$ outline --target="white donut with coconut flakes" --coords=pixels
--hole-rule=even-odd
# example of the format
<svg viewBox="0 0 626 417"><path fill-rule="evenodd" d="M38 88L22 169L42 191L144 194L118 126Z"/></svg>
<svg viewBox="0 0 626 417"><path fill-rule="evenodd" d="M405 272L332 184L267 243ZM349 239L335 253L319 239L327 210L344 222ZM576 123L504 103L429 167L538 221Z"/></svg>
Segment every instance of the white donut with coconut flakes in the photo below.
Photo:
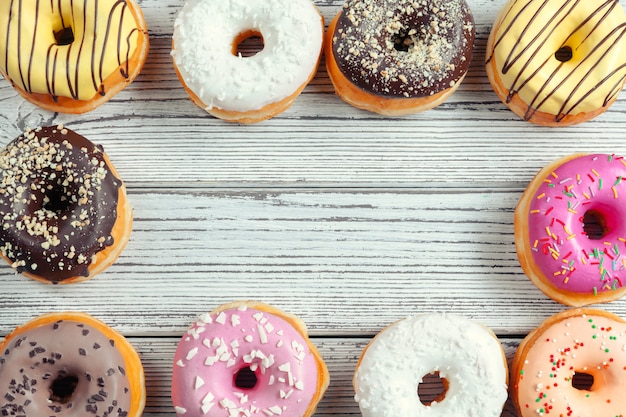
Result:
<svg viewBox="0 0 626 417"><path fill-rule="evenodd" d="M315 5L309 0L188 0L176 18L173 36L172 56L179 78L195 102L209 113L228 120L250 122L260 121L286 109L316 73L321 53L324 27L323 19ZM259 36L262 40L262 49L252 56L244 57L237 53L237 44L251 36ZM271 107L272 114L258 116L255 112ZM225 118L219 111L227 112Z"/></svg>
<svg viewBox="0 0 626 417"><path fill-rule="evenodd" d="M438 314L422 314L396 322L379 333L364 350L358 363L353 382L356 393L355 398L359 404L363 417L390 417L394 416L413 417L429 416L452 417L474 416L487 417L500 417L507 395L508 373L503 348L492 331L480 324L458 316ZM418 386L427 375L438 374L444 389L435 401L424 404L418 392Z"/></svg>

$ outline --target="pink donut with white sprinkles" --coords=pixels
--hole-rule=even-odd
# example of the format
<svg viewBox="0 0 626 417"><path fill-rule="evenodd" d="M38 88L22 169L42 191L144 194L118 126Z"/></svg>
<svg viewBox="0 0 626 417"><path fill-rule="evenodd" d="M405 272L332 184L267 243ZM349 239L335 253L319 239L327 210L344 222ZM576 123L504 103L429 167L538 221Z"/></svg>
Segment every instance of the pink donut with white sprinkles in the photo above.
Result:
<svg viewBox="0 0 626 417"><path fill-rule="evenodd" d="M182 417L279 416L283 414L293 417L312 416L329 383L329 374L323 359L308 337L305 325L301 320L266 304L246 301L226 304L207 314L201 315L179 342L175 355L172 379L172 400L177 414Z"/></svg>
<svg viewBox="0 0 626 417"><path fill-rule="evenodd" d="M609 154L576 154L561 159L548 165L536 175L521 198L515 213L515 235L518 257L524 271L535 285L554 300L570 306L580 306L611 301L621 297L626 293L626 206L626 161L623 157Z"/></svg>

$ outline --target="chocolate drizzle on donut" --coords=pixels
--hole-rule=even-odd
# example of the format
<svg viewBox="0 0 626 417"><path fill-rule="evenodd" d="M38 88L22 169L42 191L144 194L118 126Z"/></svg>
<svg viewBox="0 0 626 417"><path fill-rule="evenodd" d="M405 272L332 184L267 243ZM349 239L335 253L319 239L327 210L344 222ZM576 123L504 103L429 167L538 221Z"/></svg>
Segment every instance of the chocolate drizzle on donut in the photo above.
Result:
<svg viewBox="0 0 626 417"><path fill-rule="evenodd" d="M530 120L537 111L549 112L544 108L551 103L558 103L553 119L558 123L568 115L580 112L579 106L593 95L602 94L597 107L607 107L620 92L626 75L626 62L620 49L626 34L626 20L611 28L615 21L612 15L620 6L619 1L609 0L598 2L589 2L582 0L562 0L549 5L544 2L530 0L527 5L518 5L516 0L499 21L507 23L498 27L492 51L488 53L486 64L495 59L502 74L516 74L506 86L508 90L507 104L522 91L526 92L527 109L524 115L524 120ZM563 42L553 51L549 50L552 38ZM513 39L514 27L521 28L520 39ZM560 54L564 50L569 50L569 59L563 59ZM577 22L571 23L574 16L581 16ZM578 57L572 62L568 62L574 55ZM598 69L606 73L597 73ZM613 61L612 65L604 64Z"/></svg>
<svg viewBox="0 0 626 417"><path fill-rule="evenodd" d="M93 257L100 251L113 243L111 232L116 221L118 194L123 181L114 176L107 165L102 149L71 130L58 126L30 130L10 143L0 155L0 173L2 182L0 186L0 250L18 272L28 272L54 283L76 276L88 276Z"/></svg>
<svg viewBox="0 0 626 417"><path fill-rule="evenodd" d="M94 94L105 95L104 81L111 73L106 64L110 61L116 63L122 76L128 80L130 74L129 59L134 51L140 29L135 25L131 28L125 28L124 21L132 17L126 0L94 0L87 2L69 2L65 0L36 1L33 5L23 0L9 0L7 12L9 16L5 36L3 71L10 80L28 93L48 94L56 100L61 96L79 100L91 98ZM60 27L54 27L51 34L39 28L50 26L40 24L40 20L51 18L55 16L60 23ZM57 36L61 33L73 33L71 38L67 36L61 42ZM82 28L79 36L74 37L73 28ZM34 78L41 79L42 83L32 82ZM16 52L12 55L8 52L14 47ZM44 66L37 62L40 56ZM1 14L7 7L5 6L0 9Z"/></svg>
<svg viewBox="0 0 626 417"><path fill-rule="evenodd" d="M130 385L124 371L124 360L120 352L108 343L108 338L96 329L90 326L71 321L59 321L53 324L43 326L26 331L9 344L0 357L0 416L47 417L95 416L100 417L127 417L131 404ZM90 330L85 334L84 329Z"/></svg>
<svg viewBox="0 0 626 417"><path fill-rule="evenodd" d="M400 0L394 3L381 0L348 0L338 18L335 31L332 38L333 45L332 49L336 62L343 73L352 83L365 90L382 96L415 98L429 96L454 86L468 70L472 55L475 33L473 18L470 10L464 0Z"/></svg>

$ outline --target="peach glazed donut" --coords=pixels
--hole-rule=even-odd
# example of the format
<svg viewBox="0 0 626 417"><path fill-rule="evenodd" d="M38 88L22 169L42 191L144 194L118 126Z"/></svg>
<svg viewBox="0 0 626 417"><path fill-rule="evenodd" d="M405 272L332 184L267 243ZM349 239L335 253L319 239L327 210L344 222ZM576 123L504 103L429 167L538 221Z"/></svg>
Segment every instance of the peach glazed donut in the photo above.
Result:
<svg viewBox="0 0 626 417"><path fill-rule="evenodd" d="M365 348L357 364L353 382L356 394L355 399L358 403L363 417L383 417L392 416L415 417L429 416L484 417L500 417L507 395L508 376L506 359L501 345L491 330L480 324L455 315L439 314L420 314L394 323L381 331ZM419 385L423 379L432 375L440 378L444 389L433 401L428 401L419 394Z"/></svg>
<svg viewBox="0 0 626 417"><path fill-rule="evenodd" d="M626 59L624 37L626 33L626 16L619 1L548 0L544 1L510 0L497 17L488 40L486 65L487 75L496 94L515 114L532 123L547 126L567 126L590 120L603 112L614 102L626 79Z"/></svg>
<svg viewBox="0 0 626 417"><path fill-rule="evenodd" d="M534 284L545 294L557 302L572 306L580 306L611 301L621 297L626 293L625 280L626 260L623 256L626 251L626 207L622 200L626 192L626 161L620 156L604 154L576 154L558 160L547 165L535 176L522 196L515 211L515 238L517 253L522 269Z"/></svg>
<svg viewBox="0 0 626 417"><path fill-rule="evenodd" d="M133 347L123 336L100 321L84 313L66 312L45 314L17 328L0 343L0 416L45 417L82 417L86 416L115 417L140 417L144 408L146 395L143 369L139 356Z"/></svg>
<svg viewBox="0 0 626 417"><path fill-rule="evenodd" d="M474 45L475 31L472 13L464 0L400 0L393 2L378 0L348 0L330 24L325 45L325 52L327 71L338 95L346 102L356 107L389 116L398 116L427 110L444 102L459 86L469 68Z"/></svg>
<svg viewBox="0 0 626 417"><path fill-rule="evenodd" d="M315 5L309 0L187 0L175 21L172 50L173 62L180 81L194 103L212 115L227 121L243 123L253 123L268 119L286 110L314 76L317 70L322 50L324 21ZM242 56L238 51L241 44L254 37L261 37L262 49L252 56Z"/></svg>
<svg viewBox="0 0 626 417"><path fill-rule="evenodd" d="M5 0L0 3L0 71L25 99L47 110L75 114L90 111L107 101L134 80L141 70L146 59L149 46L148 33L142 11L133 0L108 0L86 1L58 0L53 1Z"/></svg>
<svg viewBox="0 0 626 417"><path fill-rule="evenodd" d="M62 126L54 126L29 130L8 144L0 154L0 221L0 254L18 272L28 277L47 283L72 283L87 280L105 269L115 261L129 240L132 224L132 211L126 197L125 186L103 149L80 135Z"/></svg>
<svg viewBox="0 0 626 417"><path fill-rule="evenodd" d="M314 413L329 384L329 375L325 364L319 353L308 337L306 327L300 319L263 303L247 301L222 305L212 312L201 316L180 341L175 354L172 381L172 400L177 414L182 417L274 416L283 414L292 417L309 417Z"/></svg>
<svg viewBox="0 0 626 417"><path fill-rule="evenodd" d="M626 353L625 349L626 321L610 313L591 309L572 309L557 314L547 319L527 336L519 346L512 363L511 374L511 397L520 417L553 416L623 416L626 409L626 398L623 391L626 381Z"/></svg>

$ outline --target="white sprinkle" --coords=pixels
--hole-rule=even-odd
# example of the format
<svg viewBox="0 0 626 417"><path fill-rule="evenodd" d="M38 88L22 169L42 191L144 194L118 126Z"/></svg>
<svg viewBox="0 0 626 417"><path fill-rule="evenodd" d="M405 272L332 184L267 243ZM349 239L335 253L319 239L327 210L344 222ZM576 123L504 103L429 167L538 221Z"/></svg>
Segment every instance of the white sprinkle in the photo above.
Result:
<svg viewBox="0 0 626 417"><path fill-rule="evenodd" d="M179 359L176 363L176 365L180 367L184 367L185 366L183 361Z"/></svg>
<svg viewBox="0 0 626 417"><path fill-rule="evenodd" d="M268 340L267 341L267 336L264 329L261 325L257 325L259 336L261 343L266 344Z"/></svg>
<svg viewBox="0 0 626 417"><path fill-rule="evenodd" d="M264 327L267 333L271 333L274 329L274 328L272 324L268 322L269 323L266 323Z"/></svg>
<svg viewBox="0 0 626 417"><path fill-rule="evenodd" d="M282 409L278 406L276 405L269 408L271 412L278 415L282 414Z"/></svg>
<svg viewBox="0 0 626 417"><path fill-rule="evenodd" d="M175 409L176 413L180 415L184 414L188 411L184 408L179 406L176 406Z"/></svg>
<svg viewBox="0 0 626 417"><path fill-rule="evenodd" d="M212 408L214 405L214 403L212 402L208 403L206 403L201 406L201 407L203 414L207 414Z"/></svg>
<svg viewBox="0 0 626 417"><path fill-rule="evenodd" d="M187 354L186 359L188 361L194 358L198 352L198 348L196 347L192 348Z"/></svg>
<svg viewBox="0 0 626 417"><path fill-rule="evenodd" d="M205 404L211 403L215 399L213 394L210 392L209 391L203 399L202 398L202 403Z"/></svg>
<svg viewBox="0 0 626 417"><path fill-rule="evenodd" d="M275 381L275 379L274 375L270 375L268 382L268 385L274 385Z"/></svg>
<svg viewBox="0 0 626 417"><path fill-rule="evenodd" d="M250 343L254 340L252 336L253 335L246 335L244 339L246 342Z"/></svg>
<svg viewBox="0 0 626 417"><path fill-rule="evenodd" d="M279 366L279 370L283 372L290 372L290 363L288 362Z"/></svg>
<svg viewBox="0 0 626 417"><path fill-rule="evenodd" d="M226 319L226 315L224 312L220 312L218 316L215 321L220 324L225 324Z"/></svg>
<svg viewBox="0 0 626 417"><path fill-rule="evenodd" d="M195 383L194 387L196 390L203 386L205 382L204 381L201 377L197 376L196 377Z"/></svg>
<svg viewBox="0 0 626 417"><path fill-rule="evenodd" d="M236 326L240 325L240 316L236 315L233 314L231 317L231 325L235 327Z"/></svg>
<svg viewBox="0 0 626 417"><path fill-rule="evenodd" d="M263 313L259 312L253 315L253 317L257 322L261 321L261 320L263 317Z"/></svg>
<svg viewBox="0 0 626 417"><path fill-rule="evenodd" d="M204 365L209 366L211 366L215 364L218 360L219 359L218 356L208 356L205 360Z"/></svg>

